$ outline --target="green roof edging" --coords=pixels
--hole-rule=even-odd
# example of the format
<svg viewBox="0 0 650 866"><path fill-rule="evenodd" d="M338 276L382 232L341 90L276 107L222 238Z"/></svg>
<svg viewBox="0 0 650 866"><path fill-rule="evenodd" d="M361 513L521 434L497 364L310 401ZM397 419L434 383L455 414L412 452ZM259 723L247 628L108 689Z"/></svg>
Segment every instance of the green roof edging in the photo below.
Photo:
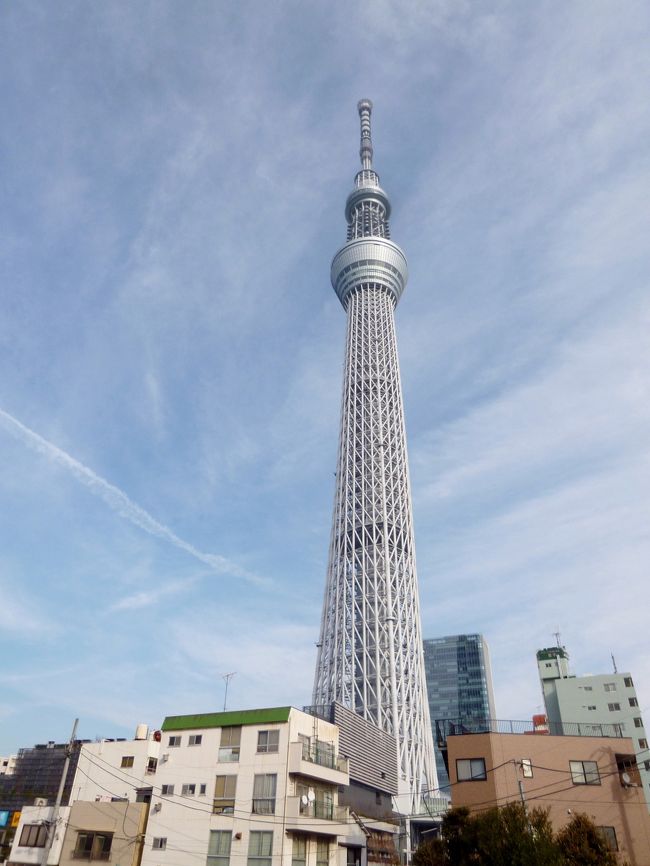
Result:
<svg viewBox="0 0 650 866"><path fill-rule="evenodd" d="M206 728L218 728L232 726L273 723L288 721L291 707L279 707L259 709L197 714L193 715L171 716L166 717L162 725L162 731L176 731Z"/></svg>

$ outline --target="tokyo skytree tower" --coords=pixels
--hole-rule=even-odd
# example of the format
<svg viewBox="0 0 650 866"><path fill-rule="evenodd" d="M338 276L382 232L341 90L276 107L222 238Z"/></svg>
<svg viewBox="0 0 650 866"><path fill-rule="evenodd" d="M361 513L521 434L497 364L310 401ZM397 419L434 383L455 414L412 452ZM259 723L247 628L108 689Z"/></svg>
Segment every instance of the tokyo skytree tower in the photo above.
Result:
<svg viewBox="0 0 650 866"><path fill-rule="evenodd" d="M389 239L390 203L372 166L371 101L363 100L358 103L361 126L361 167L346 203L347 243L335 254L331 268L331 282L347 314L347 338L334 513L313 697L314 705L339 702L397 737L401 808L405 811L417 811L422 790L437 788L432 736L426 692L404 416L393 313L407 282L407 262L401 249Z"/></svg>

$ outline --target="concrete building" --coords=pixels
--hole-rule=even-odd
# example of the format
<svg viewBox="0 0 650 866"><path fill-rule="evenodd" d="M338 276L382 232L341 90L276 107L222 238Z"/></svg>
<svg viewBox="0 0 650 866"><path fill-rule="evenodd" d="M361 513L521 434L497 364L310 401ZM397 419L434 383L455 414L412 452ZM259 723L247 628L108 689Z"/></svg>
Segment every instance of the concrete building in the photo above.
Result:
<svg viewBox="0 0 650 866"><path fill-rule="evenodd" d="M82 750L73 787L73 798L101 806L125 802L145 805L149 811L143 838L142 866L176 866L180 858L204 859L213 866L227 866L244 860L262 866L292 863L301 866L338 866L396 862L398 826L390 805L397 792L397 745L394 738L340 705L305 711L287 707L166 718L160 731L149 732L140 725L137 740L89 743ZM95 830L83 823L83 832Z"/></svg>
<svg viewBox="0 0 650 866"><path fill-rule="evenodd" d="M593 730L597 734L601 725L618 725L622 733L633 742L646 802L650 806L650 754L647 737L632 676L629 672L579 676L572 675L569 668L569 656L565 648L556 646L537 651L537 662L547 716L550 728L567 724L580 724L583 733Z"/></svg>
<svg viewBox="0 0 650 866"><path fill-rule="evenodd" d="M0 757L0 776L5 775L13 775L17 759L17 755L10 755L8 756Z"/></svg>
<svg viewBox="0 0 650 866"><path fill-rule="evenodd" d="M52 845L48 855L48 866L72 866L80 861L108 861L125 866L140 866L149 804L112 801L108 802L77 802L60 810ZM52 816L52 807L26 807L22 813L7 866L40 866L44 852L47 828Z"/></svg>
<svg viewBox="0 0 650 866"><path fill-rule="evenodd" d="M489 651L487 643L481 634L461 634L423 640L425 669L430 717L435 735L435 720L454 720L470 722L483 721L496 718ZM436 761L439 785L443 795L449 796L449 780L442 754L436 747Z"/></svg>
<svg viewBox="0 0 650 866"><path fill-rule="evenodd" d="M454 806L466 806L472 811L521 801L520 781L527 806L548 809L551 822L556 831L564 826L575 812L585 812L601 830L613 850L619 852L621 864L626 861L632 866L650 866L650 822L636 766L633 743L630 738L622 737L614 726L606 727L607 736L571 736L534 734L532 725L520 722L500 722L484 733L448 734L445 741ZM500 732L509 729L521 731L517 733Z"/></svg>

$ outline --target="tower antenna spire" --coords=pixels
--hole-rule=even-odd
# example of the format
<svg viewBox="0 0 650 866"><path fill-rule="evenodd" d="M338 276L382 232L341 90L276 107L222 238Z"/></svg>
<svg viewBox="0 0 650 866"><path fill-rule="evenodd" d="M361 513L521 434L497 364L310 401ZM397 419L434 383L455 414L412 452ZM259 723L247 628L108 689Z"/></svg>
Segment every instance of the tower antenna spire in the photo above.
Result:
<svg viewBox="0 0 650 866"><path fill-rule="evenodd" d="M368 99L363 99L358 102L358 110L360 118L361 135L360 152L361 165L364 170L368 170L372 169L373 150L371 132L371 122L372 102Z"/></svg>

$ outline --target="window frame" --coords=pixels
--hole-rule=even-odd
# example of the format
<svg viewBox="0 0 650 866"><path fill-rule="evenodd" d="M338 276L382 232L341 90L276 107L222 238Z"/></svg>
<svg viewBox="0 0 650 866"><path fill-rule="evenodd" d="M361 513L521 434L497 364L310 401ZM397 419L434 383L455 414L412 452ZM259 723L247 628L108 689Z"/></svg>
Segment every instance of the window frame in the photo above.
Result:
<svg viewBox="0 0 650 866"><path fill-rule="evenodd" d="M218 774L215 779L215 784L213 801L212 814L234 814L236 802L237 778L237 774Z"/></svg>
<svg viewBox="0 0 650 866"><path fill-rule="evenodd" d="M277 773L254 774L251 813L261 815L275 815L277 792Z"/></svg>
<svg viewBox="0 0 650 866"><path fill-rule="evenodd" d="M239 761L241 745L241 734L242 728L240 724L239 726L228 726L221 728L220 740L218 752L218 763L230 763Z"/></svg>
<svg viewBox="0 0 650 866"><path fill-rule="evenodd" d="M232 831L221 829L210 830L208 844L208 851L206 859L206 866L229 866L231 853L232 841ZM228 844L221 846L220 842L225 842Z"/></svg>
<svg viewBox="0 0 650 866"><path fill-rule="evenodd" d="M193 747L202 745L202 734L193 734L189 735L188 746Z"/></svg>
<svg viewBox="0 0 650 866"><path fill-rule="evenodd" d="M161 796L174 796L174 784L163 784L161 787Z"/></svg>
<svg viewBox="0 0 650 866"><path fill-rule="evenodd" d="M483 781L487 781L487 771L485 758L481 757L476 757L472 758L460 758L456 759L456 775L457 781L463 783L468 782ZM480 775L475 775L473 764L482 764L482 770ZM469 775L467 777L464 771L461 777L461 765L469 771Z"/></svg>
<svg viewBox="0 0 650 866"><path fill-rule="evenodd" d="M183 783L181 790L181 796L187 797L191 797L196 796L196 783Z"/></svg>
<svg viewBox="0 0 650 866"><path fill-rule="evenodd" d="M182 744L182 735L170 735L168 739L168 748L179 748Z"/></svg>
<svg viewBox="0 0 650 866"><path fill-rule="evenodd" d="M134 765L135 755L122 755L121 761L120 768L132 768Z"/></svg>
<svg viewBox="0 0 650 866"><path fill-rule="evenodd" d="M165 850L167 843L167 837L153 837L152 842L152 850Z"/></svg>
<svg viewBox="0 0 650 866"><path fill-rule="evenodd" d="M19 847L44 848L47 840L47 826L43 823L31 823L23 825L19 843ZM35 841L29 841L33 836Z"/></svg>
<svg viewBox="0 0 650 866"><path fill-rule="evenodd" d="M263 754L278 753L279 749L279 740L280 730L277 728L273 729L266 729L258 731L257 752L259 754ZM265 742L261 742L264 738Z"/></svg>
<svg viewBox="0 0 650 866"><path fill-rule="evenodd" d="M273 848L273 831L263 830L251 830L249 833L249 844L247 858L247 866L272 866Z"/></svg>
<svg viewBox="0 0 650 866"><path fill-rule="evenodd" d="M294 834L292 838L292 845L291 866L306 866L308 853L307 838L305 835L299 834Z"/></svg>
<svg viewBox="0 0 650 866"><path fill-rule="evenodd" d="M569 760L569 768L572 779L572 784L577 785L599 786L602 784L598 764L596 761Z"/></svg>
<svg viewBox="0 0 650 866"><path fill-rule="evenodd" d="M596 828L607 844L610 851L618 852L619 850L615 827L611 826L598 826Z"/></svg>
<svg viewBox="0 0 650 866"><path fill-rule="evenodd" d="M532 759L528 758L521 758L521 766L523 778L534 778Z"/></svg>
<svg viewBox="0 0 650 866"><path fill-rule="evenodd" d="M96 860L106 860L110 859L113 836L113 832L79 830L77 834L76 844L72 854L73 859ZM82 839L88 840L82 845L81 843ZM98 840L103 840L99 845Z"/></svg>

